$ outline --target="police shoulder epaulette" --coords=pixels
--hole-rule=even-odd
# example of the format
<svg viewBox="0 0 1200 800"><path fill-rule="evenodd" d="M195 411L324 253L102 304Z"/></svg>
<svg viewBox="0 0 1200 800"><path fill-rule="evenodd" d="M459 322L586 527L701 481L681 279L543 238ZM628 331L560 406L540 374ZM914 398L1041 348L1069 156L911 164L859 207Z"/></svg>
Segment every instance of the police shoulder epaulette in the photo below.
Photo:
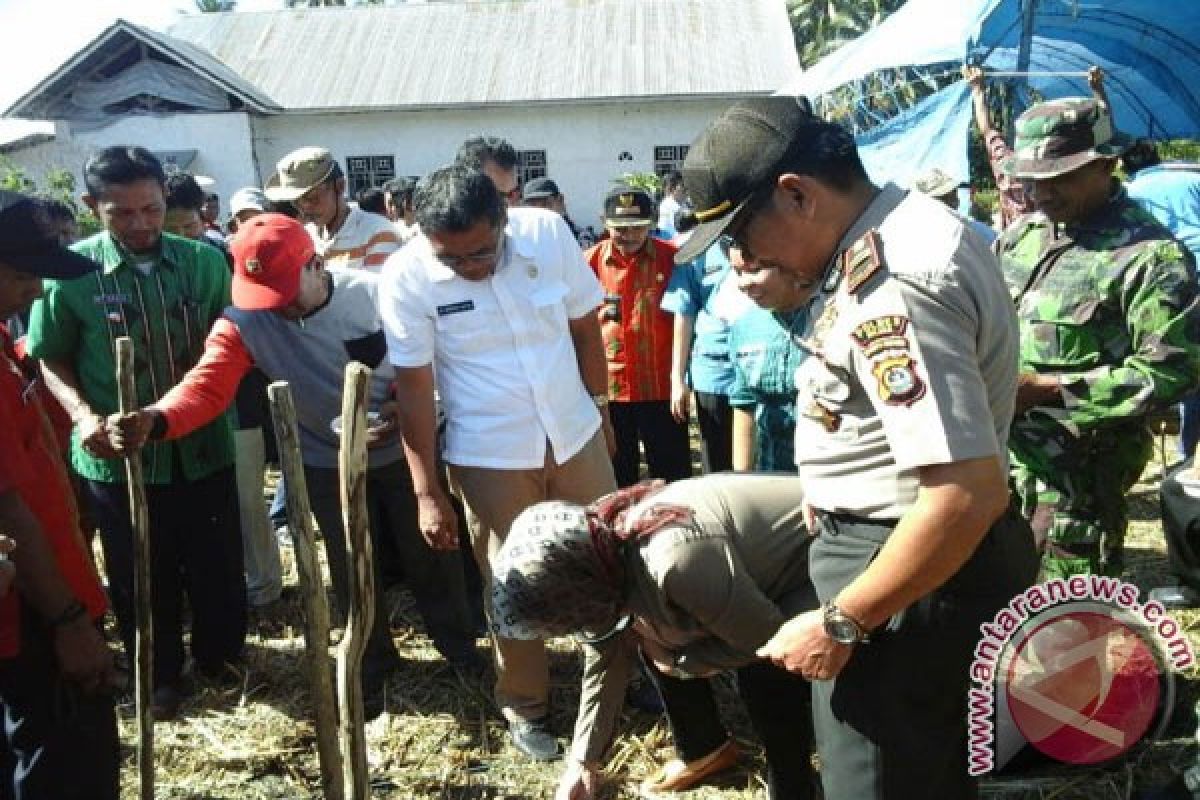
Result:
<svg viewBox="0 0 1200 800"><path fill-rule="evenodd" d="M846 280L847 293L854 294L875 275L883 271L885 265L883 260L881 239L876 229L870 229L842 254L842 265Z"/></svg>

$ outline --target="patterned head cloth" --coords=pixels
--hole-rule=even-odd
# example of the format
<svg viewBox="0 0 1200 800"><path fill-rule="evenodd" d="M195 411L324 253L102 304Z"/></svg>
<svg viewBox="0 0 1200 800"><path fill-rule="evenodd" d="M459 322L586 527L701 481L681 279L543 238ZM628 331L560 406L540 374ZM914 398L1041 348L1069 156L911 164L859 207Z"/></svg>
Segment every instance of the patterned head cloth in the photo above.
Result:
<svg viewBox="0 0 1200 800"><path fill-rule="evenodd" d="M563 502L543 502L526 509L514 521L510 534L499 554L492 561L492 626L499 637L520 639L538 639L580 633L590 634L610 629L619 618L621 605L620 582L612 580L607 567L594 547L585 507Z"/></svg>
<svg viewBox="0 0 1200 800"><path fill-rule="evenodd" d="M688 524L692 517L688 510L667 504L653 506L630 522L625 515L630 506L660 489L660 485L646 483L610 494L588 507L557 501L539 503L525 510L515 519L507 540L492 562L492 627L499 637L521 639L537 639L576 634L588 639L600 638L613 630L622 617L624 572L620 552L623 541L651 535L671 524Z"/></svg>
<svg viewBox="0 0 1200 800"><path fill-rule="evenodd" d="M1132 142L1128 136L1115 131L1109 110L1091 98L1066 98L1035 105L1022 114L1015 123L1014 155L1005 161L1002 167L1005 172L1013 177L1029 179L1048 179L1070 172L1095 159L1120 156Z"/></svg>

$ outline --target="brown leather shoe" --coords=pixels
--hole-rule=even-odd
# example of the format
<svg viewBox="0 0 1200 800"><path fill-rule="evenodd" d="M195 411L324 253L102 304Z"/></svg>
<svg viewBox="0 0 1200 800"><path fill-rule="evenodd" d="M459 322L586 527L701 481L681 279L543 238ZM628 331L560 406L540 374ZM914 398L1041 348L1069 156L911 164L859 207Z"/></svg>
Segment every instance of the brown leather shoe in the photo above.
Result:
<svg viewBox="0 0 1200 800"><path fill-rule="evenodd" d="M688 790L713 775L732 768L739 761L740 753L735 741L731 738L718 748L702 758L687 763L677 758L670 760L640 785L640 790L644 793L671 792Z"/></svg>

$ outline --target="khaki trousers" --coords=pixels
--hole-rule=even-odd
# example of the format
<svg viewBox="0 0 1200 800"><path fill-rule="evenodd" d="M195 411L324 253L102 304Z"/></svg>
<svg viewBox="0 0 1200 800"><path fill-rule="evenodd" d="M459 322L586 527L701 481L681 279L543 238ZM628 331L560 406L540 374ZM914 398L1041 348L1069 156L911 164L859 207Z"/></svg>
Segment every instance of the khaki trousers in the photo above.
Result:
<svg viewBox="0 0 1200 800"><path fill-rule="evenodd" d="M574 456L561 465L556 464L548 444L543 468L517 470L447 465L451 487L464 503L474 553L483 581L485 608L490 618L490 560L500 550L515 518L530 505L547 500L558 500L586 504L616 489L612 463L608 456L601 430ZM547 655L543 640L514 640L493 636L493 648L496 658L497 682L495 688L495 700L508 721L539 719L548 713L549 672Z"/></svg>

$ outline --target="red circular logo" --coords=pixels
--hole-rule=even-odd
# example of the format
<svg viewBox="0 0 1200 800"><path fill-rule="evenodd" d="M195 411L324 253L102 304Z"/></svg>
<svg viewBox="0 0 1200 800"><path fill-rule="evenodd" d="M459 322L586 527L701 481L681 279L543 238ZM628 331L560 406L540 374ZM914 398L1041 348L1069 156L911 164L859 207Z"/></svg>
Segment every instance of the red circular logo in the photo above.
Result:
<svg viewBox="0 0 1200 800"><path fill-rule="evenodd" d="M1128 751L1145 734L1155 715L1161 695L1159 666L1153 649L1136 629L1107 613L1076 610L1053 616L1033 628L1013 649L1006 676L1006 692L1012 719L1026 740L1044 754L1065 763L1092 764L1112 759Z"/></svg>

